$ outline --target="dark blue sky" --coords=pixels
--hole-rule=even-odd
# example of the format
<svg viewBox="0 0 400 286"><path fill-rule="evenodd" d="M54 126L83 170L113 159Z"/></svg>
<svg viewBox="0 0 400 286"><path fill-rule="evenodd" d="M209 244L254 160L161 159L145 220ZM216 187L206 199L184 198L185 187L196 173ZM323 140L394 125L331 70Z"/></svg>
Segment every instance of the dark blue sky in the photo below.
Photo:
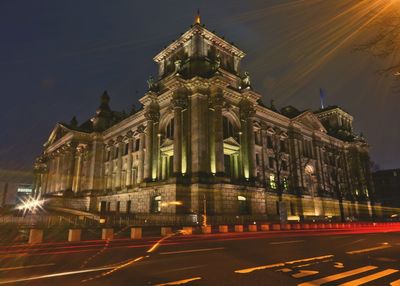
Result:
<svg viewBox="0 0 400 286"><path fill-rule="evenodd" d="M43 0L39 1L1 0L0 5L0 81L1 91L0 134L0 169L30 169L36 155L40 154L42 146L57 121L69 122L74 114L80 123L92 116L99 103L99 97L106 88L111 96L111 107L116 110L126 110L142 96L146 86L146 80L150 74L156 75L156 67L151 58L191 25L196 8L201 8L202 21L210 29L232 41L248 54L243 63L243 70L248 70L252 76L252 84L263 96L265 104L273 98L278 106L291 104L301 109L318 108L319 100L318 89L323 86L327 93L327 104L338 104L355 116L355 129L363 132L370 143L373 160L383 167L400 167L399 97L391 89L392 79L380 77L374 72L383 66L382 59L373 59L369 55L353 52L354 45L365 40L372 31L363 24L372 16L371 12L355 11L344 13L360 1L328 1L264 0L195 1L179 0L155 1L102 0L66 1Z"/></svg>

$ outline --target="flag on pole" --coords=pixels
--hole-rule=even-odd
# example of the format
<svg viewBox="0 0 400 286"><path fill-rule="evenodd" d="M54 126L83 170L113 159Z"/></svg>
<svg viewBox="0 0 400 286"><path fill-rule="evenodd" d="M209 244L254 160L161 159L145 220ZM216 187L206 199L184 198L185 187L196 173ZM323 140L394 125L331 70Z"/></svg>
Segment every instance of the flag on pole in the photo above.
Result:
<svg viewBox="0 0 400 286"><path fill-rule="evenodd" d="M320 103L321 109L324 109L324 103L325 93L323 89L321 87L320 89Z"/></svg>

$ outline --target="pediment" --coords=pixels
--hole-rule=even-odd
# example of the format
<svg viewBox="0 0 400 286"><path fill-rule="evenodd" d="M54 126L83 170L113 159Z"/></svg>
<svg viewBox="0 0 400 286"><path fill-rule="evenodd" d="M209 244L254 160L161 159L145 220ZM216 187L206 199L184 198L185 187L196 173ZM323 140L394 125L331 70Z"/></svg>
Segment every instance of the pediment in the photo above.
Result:
<svg viewBox="0 0 400 286"><path fill-rule="evenodd" d="M167 147L171 145L173 145L173 140L172 140L168 138L166 138L162 143L160 146L161 148L163 147Z"/></svg>
<svg viewBox="0 0 400 286"><path fill-rule="evenodd" d="M312 129L317 130L321 132L327 133L327 132L325 128L317 117L310 111L305 111L292 120L300 123Z"/></svg>
<svg viewBox="0 0 400 286"><path fill-rule="evenodd" d="M66 127L63 125L59 123L57 123L50 134L49 138L48 139L44 145L45 147L50 145L59 140L67 134L70 130Z"/></svg>
<svg viewBox="0 0 400 286"><path fill-rule="evenodd" d="M240 147L240 145L233 137L229 137L229 138L224 139L224 143L227 144L234 146Z"/></svg>

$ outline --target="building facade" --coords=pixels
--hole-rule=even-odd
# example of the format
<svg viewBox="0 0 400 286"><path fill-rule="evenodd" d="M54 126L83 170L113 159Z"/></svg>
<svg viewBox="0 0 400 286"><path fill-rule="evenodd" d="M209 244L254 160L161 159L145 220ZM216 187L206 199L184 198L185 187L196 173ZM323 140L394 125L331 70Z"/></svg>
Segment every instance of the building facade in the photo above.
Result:
<svg viewBox="0 0 400 286"><path fill-rule="evenodd" d="M79 125L74 117L70 124L60 123L56 125L35 164L37 191L53 199L55 204L95 212L106 212L165 215L203 214L205 210L209 216L235 217L243 215L253 220L260 218L277 219L280 210L291 219L340 218L370 216L372 212L369 198L373 190L369 167L368 146L362 137L353 135L352 116L339 107L330 107L316 111L300 111L290 105L278 111L272 104L268 107L263 104L260 95L252 89L249 73L240 73L240 63L246 53L205 28L198 20L189 30L154 57L159 69L157 79L150 78L148 82L149 90L140 100L142 108L128 115L110 110L108 92L102 95L100 105L93 118Z"/></svg>
<svg viewBox="0 0 400 286"><path fill-rule="evenodd" d="M372 174L373 178L374 185L376 190L376 199L385 207L390 207L384 209L385 215L400 215L400 210L397 208L400 208L400 169L391 169L387 170L378 170Z"/></svg>

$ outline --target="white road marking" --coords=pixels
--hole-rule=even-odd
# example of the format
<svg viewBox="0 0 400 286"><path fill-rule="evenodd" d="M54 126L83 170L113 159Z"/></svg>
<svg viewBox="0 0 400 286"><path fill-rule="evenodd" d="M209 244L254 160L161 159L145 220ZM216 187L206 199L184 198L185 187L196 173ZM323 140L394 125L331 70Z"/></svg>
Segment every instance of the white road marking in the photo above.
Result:
<svg viewBox="0 0 400 286"><path fill-rule="evenodd" d="M297 279L310 276L313 275L315 275L319 273L319 271L305 270L301 270L297 273L292 275L293 278L297 278Z"/></svg>
<svg viewBox="0 0 400 286"><path fill-rule="evenodd" d="M378 268L375 266L366 266L364 267L363 267L348 271L333 275L328 276L315 280L298 284L298 286L317 286L321 285L325 283L331 282L344 278L354 275L369 271Z"/></svg>
<svg viewBox="0 0 400 286"><path fill-rule="evenodd" d="M275 245L284 244L297 243L304 242L304 240L292 240L294 241L289 241L275 242L271 242L268 244Z"/></svg>
<svg viewBox="0 0 400 286"><path fill-rule="evenodd" d="M346 254L350 254L350 255L363 253L370 252L374 251L379 250L390 248L393 246L389 245L383 245L381 246L375 247L363 249L351 251L346 252Z"/></svg>
<svg viewBox="0 0 400 286"><path fill-rule="evenodd" d="M211 248L197 249L187 250L177 251L165 252L161 252L158 254L162 255L166 255L177 254L186 253L201 252L208 251L219 250L226 249L223 247L219 247L217 248Z"/></svg>
<svg viewBox="0 0 400 286"><path fill-rule="evenodd" d="M164 271L157 272L154 274L163 274L172 272L176 272L188 270L200 268L205 266L207 265L197 265L199 266L194 266L178 268L168 270Z"/></svg>
<svg viewBox="0 0 400 286"><path fill-rule="evenodd" d="M278 267L282 267L286 265L287 264L293 264L301 262L307 262L317 260L323 260L325 259L334 257L334 255L327 255L323 256L308 258L291 261L266 265L243 269L233 271L236 273L243 274L245 274L250 273L257 270L261 270L273 268Z"/></svg>
<svg viewBox="0 0 400 286"><path fill-rule="evenodd" d="M392 269L387 269L383 271L382 271L366 276L338 285L341 286L355 286L362 285L371 281L373 281L386 276L390 275L399 271L400 270Z"/></svg>

